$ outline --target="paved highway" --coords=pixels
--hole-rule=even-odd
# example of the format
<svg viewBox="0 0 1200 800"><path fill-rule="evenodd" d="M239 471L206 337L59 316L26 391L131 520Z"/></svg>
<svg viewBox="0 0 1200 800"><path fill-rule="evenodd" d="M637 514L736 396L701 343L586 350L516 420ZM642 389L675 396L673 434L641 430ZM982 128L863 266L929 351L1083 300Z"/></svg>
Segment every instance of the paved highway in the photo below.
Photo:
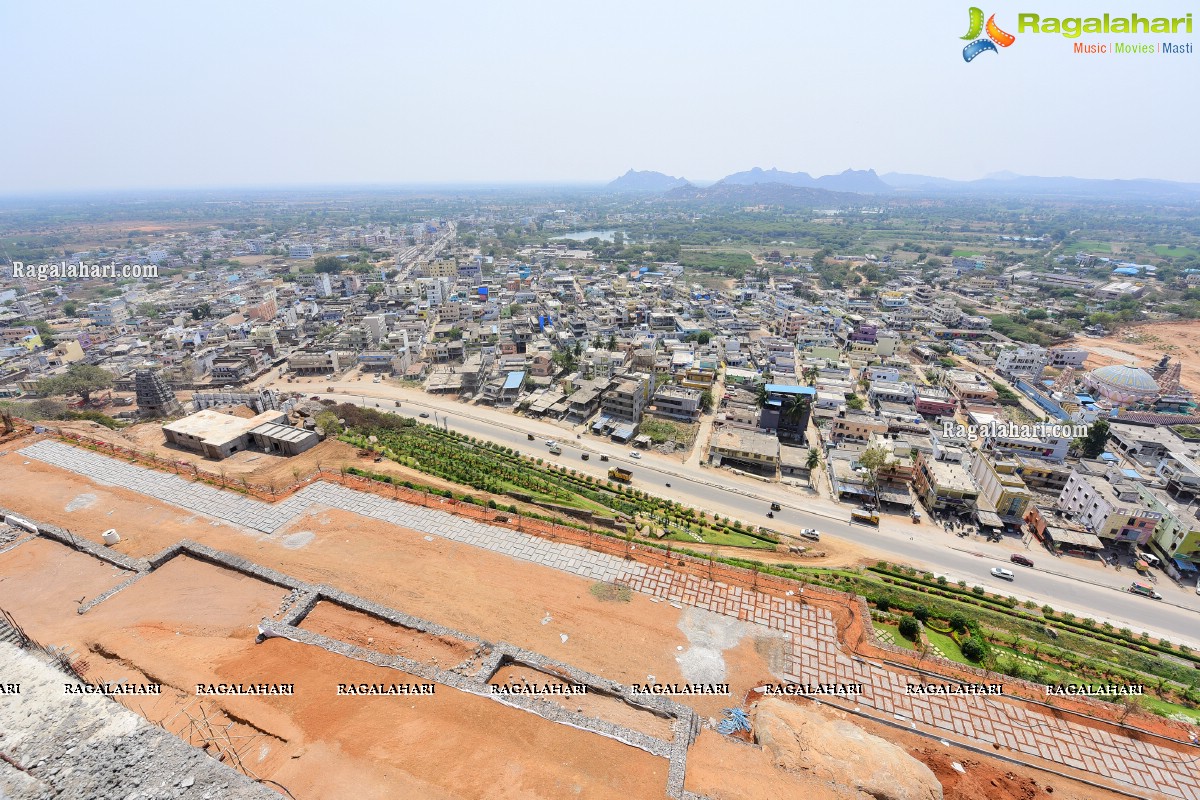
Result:
<svg viewBox="0 0 1200 800"><path fill-rule="evenodd" d="M997 592L1121 626L1199 645L1196 631L1200 599L1191 587L1181 588L1162 576L1156 586L1165 599L1160 602L1124 591L1137 574L1128 568L1119 572L1096 563L1068 557L1056 558L1035 542L1027 554L1036 562L1033 569L1008 562L1014 550L1011 539L1000 544L956 536L927 521L914 526L905 518L885 517L881 528L849 524L849 507L801 494L778 483L761 483L720 470L692 467L650 452L633 459L630 449L586 434L579 437L554 424L475 407L392 386L363 381L330 393L279 383L281 391L299 391L419 418L475 437L488 439L600 478L611 465L626 466L634 472L633 486L698 508L787 532L809 527L859 545L884 559L905 563ZM992 576L989 569L1003 564L1017 575L1012 583ZM561 456L550 456L544 441L554 438L564 450ZM778 502L785 508L771 520L765 516L771 502ZM400 407L384 396L403 394ZM598 461L601 453L611 457L608 463ZM587 462L579 457L586 452L593 455Z"/></svg>

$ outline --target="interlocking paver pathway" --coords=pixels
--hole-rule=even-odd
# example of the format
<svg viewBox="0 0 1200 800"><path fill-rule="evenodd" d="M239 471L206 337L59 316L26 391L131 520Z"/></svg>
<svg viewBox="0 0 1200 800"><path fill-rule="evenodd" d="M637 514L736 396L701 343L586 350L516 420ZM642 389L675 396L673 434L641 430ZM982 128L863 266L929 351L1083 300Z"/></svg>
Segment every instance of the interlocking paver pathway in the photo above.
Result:
<svg viewBox="0 0 1200 800"><path fill-rule="evenodd" d="M313 506L337 508L599 581L619 581L640 592L787 633L791 644L784 678L793 683L863 683L864 693L856 698L857 704L992 745L1087 771L1135 787L1136 791L1156 791L1171 797L1200 800L1200 782L1195 767L1200 761L1200 750L1183 751L1047 715L1034 706L998 697L908 694L907 688L915 677L849 656L841 648L833 620L828 610L652 566L459 517L436 508L418 506L324 482L315 483L274 505L50 440L43 440L20 450L22 454L105 483L131 489L170 503L270 535Z"/></svg>

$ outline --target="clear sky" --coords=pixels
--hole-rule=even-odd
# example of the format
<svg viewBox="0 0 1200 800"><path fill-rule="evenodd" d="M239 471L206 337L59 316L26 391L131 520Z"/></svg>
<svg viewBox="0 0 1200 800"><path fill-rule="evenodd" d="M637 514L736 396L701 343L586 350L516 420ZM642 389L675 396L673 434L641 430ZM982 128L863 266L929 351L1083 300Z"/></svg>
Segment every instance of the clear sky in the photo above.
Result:
<svg viewBox="0 0 1200 800"><path fill-rule="evenodd" d="M753 166L825 174L853 167L971 179L1001 169L1032 175L1198 180L1200 55L1079 55L1061 34L1018 34L1015 44L964 63L969 2L690 0L612 0L602 3L525 0L421 3L350 0L331 2L73 2L0 0L4 50L0 78L0 193L126 188L380 183L608 181L633 166L706 181ZM1021 0L1020 4L991 2L1001 28L1017 34L1017 11L1050 16L1184 16L1195 4L1149 0ZM1080 42L1200 43L1200 7L1192 35L1082 36Z"/></svg>

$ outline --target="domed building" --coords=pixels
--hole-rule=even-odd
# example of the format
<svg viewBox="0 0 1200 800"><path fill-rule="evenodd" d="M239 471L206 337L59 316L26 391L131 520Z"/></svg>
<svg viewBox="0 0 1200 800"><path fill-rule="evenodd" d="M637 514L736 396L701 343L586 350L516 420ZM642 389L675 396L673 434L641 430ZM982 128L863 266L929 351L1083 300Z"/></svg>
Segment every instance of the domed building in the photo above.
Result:
<svg viewBox="0 0 1200 800"><path fill-rule="evenodd" d="M1141 368L1125 365L1111 365L1092 370L1084 377L1084 385L1114 406L1123 406L1152 403L1160 396L1160 388L1152 376Z"/></svg>

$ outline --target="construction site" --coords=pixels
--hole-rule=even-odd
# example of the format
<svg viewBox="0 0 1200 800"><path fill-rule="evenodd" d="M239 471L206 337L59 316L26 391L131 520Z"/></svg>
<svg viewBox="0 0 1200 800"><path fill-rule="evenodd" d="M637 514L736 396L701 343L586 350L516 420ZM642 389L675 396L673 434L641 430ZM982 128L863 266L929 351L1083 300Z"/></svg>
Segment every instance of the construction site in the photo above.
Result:
<svg viewBox="0 0 1200 800"><path fill-rule="evenodd" d="M63 431L19 427L0 441L0 609L0 685L19 685L19 693L0 693L0 797L562 798L879 798L1200 798L1190 744L1100 719L1085 702L1052 709L1006 678L1003 697L906 693L905 684L1000 681L915 657L876 638L862 599L687 556L649 545L319 469L261 493L200 481L195 473L83 442ZM63 684L98 688L72 694Z"/></svg>

